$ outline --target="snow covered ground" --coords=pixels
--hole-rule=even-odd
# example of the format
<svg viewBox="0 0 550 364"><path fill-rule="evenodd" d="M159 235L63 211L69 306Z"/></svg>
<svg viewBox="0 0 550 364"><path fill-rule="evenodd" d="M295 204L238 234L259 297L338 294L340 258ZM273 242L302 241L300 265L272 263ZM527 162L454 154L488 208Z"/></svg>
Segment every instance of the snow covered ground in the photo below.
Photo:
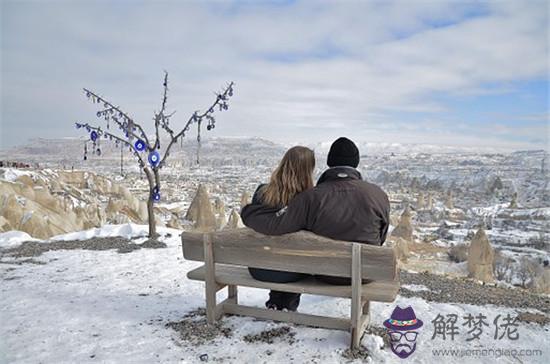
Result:
<svg viewBox="0 0 550 364"><path fill-rule="evenodd" d="M198 344L182 341L176 331L165 326L168 322L181 320L187 314L204 306L204 284L186 279L186 273L201 263L184 261L181 253L180 230L159 228L167 248L137 250L123 254L114 251L74 250L49 251L26 263L16 265L16 259L4 256L0 262L1 297L0 318L0 363L195 363L204 360L211 362L252 363L325 363L362 362L362 359L349 360L342 355L349 345L349 333L262 321L244 317L225 317L221 322L233 332L229 338L221 336L209 342ZM430 302L417 297L399 296L394 304L374 303L371 309L373 326L381 327L396 306L411 306L424 324L419 333L416 352L406 359L400 359L387 348L381 348L383 341L378 335L366 334L361 342L369 350L369 358L363 361L374 363L430 363L442 360L449 363L491 362L508 363L548 363L550 353L547 345L549 327L533 323L518 322L519 339L494 339L494 320L497 315L516 317L518 310L504 307ZM56 237L48 241L82 239L110 236L135 237L134 243L143 243L146 226L127 224L93 229ZM303 295L300 311L343 317L349 315L349 300ZM499 356L436 356L434 349L456 349L464 355L466 351L481 348L499 350L540 350L542 355L513 357L503 351ZM438 314L448 318L449 313L458 315L457 327L460 333L453 340L439 336L434 338L434 320ZM463 326L463 315L487 315L488 326L484 327L480 340L467 341L467 326ZM243 336L289 325L292 335L274 339L273 343L244 341ZM239 288L239 301L262 307L268 291ZM28 236L11 232L0 235L0 247L12 247L19 242L28 240ZM421 286L410 286L414 290L426 290Z"/></svg>

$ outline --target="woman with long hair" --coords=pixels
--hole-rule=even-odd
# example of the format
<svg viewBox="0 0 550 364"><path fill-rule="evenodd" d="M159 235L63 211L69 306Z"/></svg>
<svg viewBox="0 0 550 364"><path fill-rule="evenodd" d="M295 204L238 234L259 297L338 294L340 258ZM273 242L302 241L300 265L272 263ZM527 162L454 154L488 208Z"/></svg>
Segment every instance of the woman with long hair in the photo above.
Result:
<svg viewBox="0 0 550 364"><path fill-rule="evenodd" d="M294 196L303 191L313 188L314 184L313 179L313 174L315 166L315 158L314 153L311 149L301 146L296 146L289 149L285 154L277 167L272 174L269 183L260 185L257 189L253 197L252 204L260 204L279 209L284 208ZM287 272L274 270L254 268L249 268L249 272L255 279L263 281L281 283L295 282L308 276L301 273ZM271 291L265 306L270 309L296 311L300 301L300 294L294 293L275 291Z"/></svg>

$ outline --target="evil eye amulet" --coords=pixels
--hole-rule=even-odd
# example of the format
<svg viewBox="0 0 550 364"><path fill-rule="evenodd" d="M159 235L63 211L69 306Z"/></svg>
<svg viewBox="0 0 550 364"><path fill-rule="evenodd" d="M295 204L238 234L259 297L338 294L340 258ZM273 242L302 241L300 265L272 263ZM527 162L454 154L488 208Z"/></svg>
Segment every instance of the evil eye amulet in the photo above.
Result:
<svg viewBox="0 0 550 364"><path fill-rule="evenodd" d="M141 140L139 139L135 142L134 146L137 151L140 152L144 151L146 146L145 147L145 143Z"/></svg>
<svg viewBox="0 0 550 364"><path fill-rule="evenodd" d="M158 152L157 151L153 151L149 154L148 159L150 165L154 167L158 165L160 161L160 156Z"/></svg>

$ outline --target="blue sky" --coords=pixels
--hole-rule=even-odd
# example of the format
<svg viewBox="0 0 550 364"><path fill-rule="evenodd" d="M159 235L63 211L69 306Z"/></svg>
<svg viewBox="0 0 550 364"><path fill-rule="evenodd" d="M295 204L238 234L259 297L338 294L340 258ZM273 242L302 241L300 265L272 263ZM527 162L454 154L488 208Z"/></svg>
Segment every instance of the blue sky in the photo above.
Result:
<svg viewBox="0 0 550 364"><path fill-rule="evenodd" d="M183 123L191 112L210 104L214 92L230 81L236 81L235 96L228 111L220 115L213 136L258 136L278 141L310 144L346 135L362 141L488 146L512 149L548 149L549 131L548 106L548 1L265 1L51 1L1 0L1 103L0 148L21 144L34 137L84 136L72 127L75 121L102 123L95 119L95 107L82 96L81 87L87 87L100 93L125 109L144 125L150 125L153 112L159 108L163 69L170 74L169 109L178 111L173 123Z"/></svg>

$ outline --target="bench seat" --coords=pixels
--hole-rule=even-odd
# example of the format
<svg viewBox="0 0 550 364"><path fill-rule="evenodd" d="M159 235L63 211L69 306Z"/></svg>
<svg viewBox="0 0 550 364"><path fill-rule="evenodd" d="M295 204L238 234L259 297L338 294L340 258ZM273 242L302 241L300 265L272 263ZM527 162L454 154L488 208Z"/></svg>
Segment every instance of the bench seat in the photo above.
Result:
<svg viewBox="0 0 550 364"><path fill-rule="evenodd" d="M242 286L275 290L289 292L348 298L352 298L352 292L351 285L347 286L342 286L332 285L322 282L311 277L297 282L287 283L279 283L265 282L254 279L250 274L247 267L221 264L215 264L215 279L218 284ZM393 302L398 292L400 285L399 281L373 281L362 285L362 298L370 301L389 302ZM205 281L206 270L204 265L187 273L187 277L192 280Z"/></svg>

